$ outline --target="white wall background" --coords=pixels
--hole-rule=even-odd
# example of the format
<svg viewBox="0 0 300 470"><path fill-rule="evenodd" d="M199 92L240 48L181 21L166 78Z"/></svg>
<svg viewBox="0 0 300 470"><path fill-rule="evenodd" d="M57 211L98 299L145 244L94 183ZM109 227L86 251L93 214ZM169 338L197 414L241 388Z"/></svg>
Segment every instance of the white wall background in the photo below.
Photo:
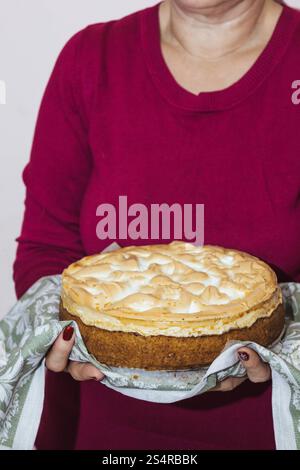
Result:
<svg viewBox="0 0 300 470"><path fill-rule="evenodd" d="M157 3L160 0L4 0L0 0L0 80L6 81L6 105L0 105L0 256L0 318L13 305L15 298L12 277L12 266L16 248L15 239L19 234L23 210L24 189L21 178L23 168L28 160L37 111L44 88L56 58L63 45L72 34L88 24L121 17L129 13ZM300 7L300 0L288 0L289 5Z"/></svg>

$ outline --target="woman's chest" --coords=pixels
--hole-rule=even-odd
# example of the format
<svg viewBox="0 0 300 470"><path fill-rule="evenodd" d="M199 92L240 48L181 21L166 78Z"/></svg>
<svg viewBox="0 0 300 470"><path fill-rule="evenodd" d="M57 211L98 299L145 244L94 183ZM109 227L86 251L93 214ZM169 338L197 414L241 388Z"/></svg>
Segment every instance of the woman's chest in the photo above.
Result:
<svg viewBox="0 0 300 470"><path fill-rule="evenodd" d="M158 113L154 103L132 109L123 103L124 109L119 109L119 113L112 115L108 109L94 120L91 138L94 166L82 207L81 220L82 235L87 252L97 252L113 241L117 241L122 245L167 242L174 238L190 239L186 234L195 234L197 230L202 230L205 243L216 244L242 249L257 255L294 276L300 265L300 257L294 256L298 249L298 235L300 228L300 141L294 128L295 115L290 112L269 118L269 110L263 107L242 111L238 108L228 112L179 115L175 113L162 111ZM153 206L163 208L158 216L153 217ZM99 223L108 236L99 237ZM187 223L192 224L193 230L187 231ZM130 225L137 230L124 230ZM204 208L204 215L199 212L200 206ZM163 219L168 227L164 230ZM112 208L110 214L104 209Z"/></svg>

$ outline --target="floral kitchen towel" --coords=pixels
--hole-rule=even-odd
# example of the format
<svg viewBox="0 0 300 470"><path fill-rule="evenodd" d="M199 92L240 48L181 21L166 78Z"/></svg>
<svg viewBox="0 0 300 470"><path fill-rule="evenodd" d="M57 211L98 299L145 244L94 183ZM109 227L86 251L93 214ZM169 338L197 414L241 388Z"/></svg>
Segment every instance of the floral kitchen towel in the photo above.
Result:
<svg viewBox="0 0 300 470"><path fill-rule="evenodd" d="M86 349L77 326L74 322L76 342L70 357L74 360L91 362L105 374L105 378L99 386L105 385L129 396L142 400L169 403L191 397L204 392L215 386L217 382L229 376L241 376L246 373L242 365L237 359L236 350L242 345L250 346L258 352L264 361L270 364L272 371L272 404L275 436L277 449L300 449L300 284L292 283L281 284L286 308L286 331L280 341L270 349L251 342L232 342L207 369L179 373L169 372L149 372L141 371L133 374L131 369L111 368L98 362ZM58 320L61 278L57 275L43 278L36 282L0 322L0 449L33 449L43 407L45 370L44 361L46 353L62 330L70 321L63 322Z"/></svg>

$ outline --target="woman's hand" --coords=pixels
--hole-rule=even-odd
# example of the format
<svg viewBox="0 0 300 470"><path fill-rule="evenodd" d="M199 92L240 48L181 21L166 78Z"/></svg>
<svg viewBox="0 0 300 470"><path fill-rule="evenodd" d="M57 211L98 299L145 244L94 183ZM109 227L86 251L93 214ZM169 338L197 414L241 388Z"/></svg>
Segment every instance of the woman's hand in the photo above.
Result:
<svg viewBox="0 0 300 470"><path fill-rule="evenodd" d="M69 356L75 341L74 328L70 325L63 330L54 343L46 357L46 368L54 372L60 372L65 371L69 372L74 379L78 381L92 380L100 381L105 377L96 367L89 363L85 363L74 361L69 361Z"/></svg>
<svg viewBox="0 0 300 470"><path fill-rule="evenodd" d="M247 376L239 378L235 377L229 377L219 383L212 389L209 391L231 391L243 382L248 379L252 382L258 383L267 381L271 379L271 371L270 367L267 363L263 362L259 355L256 352L249 348L244 347L238 350L238 354L239 358L246 370Z"/></svg>

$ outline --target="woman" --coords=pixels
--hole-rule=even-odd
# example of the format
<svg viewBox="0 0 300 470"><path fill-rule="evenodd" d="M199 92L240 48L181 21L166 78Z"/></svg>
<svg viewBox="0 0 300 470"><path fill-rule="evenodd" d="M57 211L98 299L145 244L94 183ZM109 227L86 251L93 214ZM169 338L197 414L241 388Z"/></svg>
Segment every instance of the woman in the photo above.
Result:
<svg viewBox="0 0 300 470"><path fill-rule="evenodd" d="M295 80L300 77L299 47L300 43L300 14L272 0L166 0L161 3L116 21L93 25L75 35L61 52L46 90L39 114L30 162L23 173L27 190L25 215L14 268L14 276L18 297L41 276L60 273L68 264L85 255L101 251L111 242L96 237L96 207L104 201L116 205L119 195L127 195L129 203L199 203L205 203L205 242L244 250L260 257L273 266L280 280L300 280L300 253L298 249L298 235L300 228L299 179L299 138L300 109L295 103ZM67 362L74 339L72 328L67 328L57 340L47 357L47 383L45 404L37 441L38 449L274 449L275 445L272 423L270 370L251 349L243 347L239 353L250 379L241 384L241 380L230 379L218 385L217 390L228 390L228 393L210 393L174 404L164 405L138 401L122 395L96 383L102 376L92 365ZM121 245L146 244L145 240L117 240ZM59 373L67 367L69 374Z"/></svg>

